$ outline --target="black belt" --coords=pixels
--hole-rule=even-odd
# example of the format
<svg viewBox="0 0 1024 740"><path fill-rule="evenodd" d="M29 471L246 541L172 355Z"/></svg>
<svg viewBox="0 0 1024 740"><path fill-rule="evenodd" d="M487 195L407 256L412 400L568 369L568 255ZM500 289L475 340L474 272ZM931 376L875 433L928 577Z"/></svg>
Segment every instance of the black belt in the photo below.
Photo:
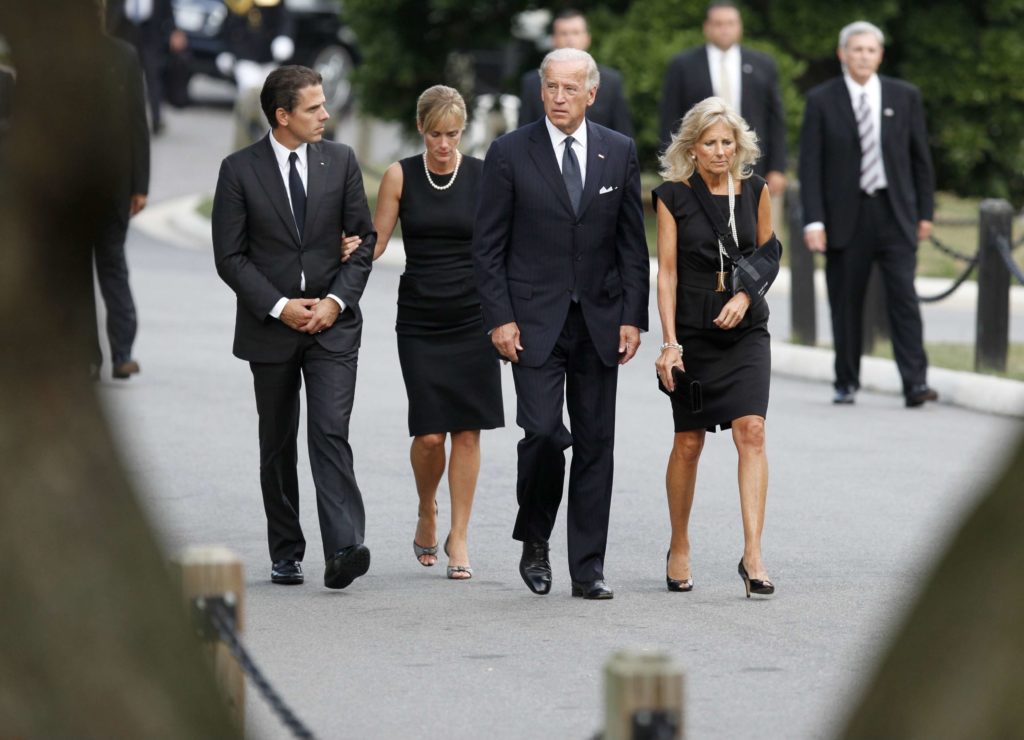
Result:
<svg viewBox="0 0 1024 740"><path fill-rule="evenodd" d="M681 273L681 281L684 286L713 291L717 289L717 271L711 272L696 272L687 270ZM730 271L725 272L725 285L731 285L730 276Z"/></svg>
<svg viewBox="0 0 1024 740"><path fill-rule="evenodd" d="M868 198L874 198L878 197L887 193L887 188L878 189L871 193L864 191L860 191L861 197Z"/></svg>

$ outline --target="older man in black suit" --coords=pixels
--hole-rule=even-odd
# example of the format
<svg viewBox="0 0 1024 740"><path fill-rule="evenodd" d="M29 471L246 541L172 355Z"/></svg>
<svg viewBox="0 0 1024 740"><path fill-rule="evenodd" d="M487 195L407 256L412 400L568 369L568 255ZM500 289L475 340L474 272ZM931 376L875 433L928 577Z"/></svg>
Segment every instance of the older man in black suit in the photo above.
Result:
<svg viewBox="0 0 1024 740"><path fill-rule="evenodd" d="M621 74L613 68L599 64L600 82L599 94L585 114L589 120L630 137L634 137L634 129L629 107L624 94ZM580 10L566 9L557 14L550 25L554 49L571 48L587 51L592 42L585 16ZM522 127L539 119L545 112L541 92L541 81L536 69L523 74L521 81L520 104L518 126Z"/></svg>
<svg viewBox="0 0 1024 740"><path fill-rule="evenodd" d="M474 235L475 263L485 325L499 354L511 362L517 393L517 422L526 432L519 444L517 494L520 508L512 537L524 543L519 572L532 592L545 595L552 588L548 544L562 495L566 447L574 447L568 490L568 553L573 596L606 600L614 595L604 580L604 562L612 484L617 369L635 355L648 320L649 262L644 233L637 154L633 140L587 120L585 114L597 94L600 73L593 59L584 51L565 48L548 53L541 66L544 117L494 141L486 157ZM568 406L571 433L563 424L563 404Z"/></svg>
<svg viewBox="0 0 1024 740"><path fill-rule="evenodd" d="M717 0L709 5L703 27L706 45L682 52L673 57L665 74L660 110L660 139L666 147L680 120L692 106L708 97L716 96L725 100L739 112L758 136L763 156L755 165L755 171L765 177L772 196L779 196L784 189L787 153L785 121L775 62L768 55L740 46L743 30L741 14L735 4L726 0Z"/></svg>
<svg viewBox="0 0 1024 740"><path fill-rule="evenodd" d="M349 146L322 140L327 114L320 74L294 64L271 72L261 91L261 104L272 130L263 139L227 157L221 165L211 218L217 272L237 295L234 355L250 362L259 417L260 473L272 564L271 581L284 584L301 583L305 542L299 522L299 497L296 466L301 384L306 383L309 452L326 564L324 582L328 588L344 588L368 570L371 554L363 544L365 527L364 505L355 479L348 437L362 324L359 302L371 268L375 236L359 167ZM344 264L340 258L341 235L360 235L363 243Z"/></svg>
<svg viewBox="0 0 1024 740"><path fill-rule="evenodd" d="M915 407L937 399L937 393L927 385L927 363L920 310L914 284L917 242L930 236L934 207L934 176L920 91L910 83L876 74L883 55L884 36L878 27L860 20L841 29L837 51L844 74L809 91L801 134L800 173L806 244L813 252L824 252L835 349L835 404L852 404L859 385L864 296L873 263L878 262L884 281L894 354L903 384L906 406Z"/></svg>

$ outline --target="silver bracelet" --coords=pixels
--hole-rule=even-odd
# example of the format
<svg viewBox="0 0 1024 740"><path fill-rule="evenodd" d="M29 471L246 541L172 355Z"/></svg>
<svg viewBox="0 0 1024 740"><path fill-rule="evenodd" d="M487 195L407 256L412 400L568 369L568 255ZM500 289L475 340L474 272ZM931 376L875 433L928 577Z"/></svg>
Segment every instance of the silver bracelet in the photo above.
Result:
<svg viewBox="0 0 1024 740"><path fill-rule="evenodd" d="M679 352L680 358L684 357L683 356L683 347L681 344L669 342L661 344L660 351L670 348L675 349Z"/></svg>

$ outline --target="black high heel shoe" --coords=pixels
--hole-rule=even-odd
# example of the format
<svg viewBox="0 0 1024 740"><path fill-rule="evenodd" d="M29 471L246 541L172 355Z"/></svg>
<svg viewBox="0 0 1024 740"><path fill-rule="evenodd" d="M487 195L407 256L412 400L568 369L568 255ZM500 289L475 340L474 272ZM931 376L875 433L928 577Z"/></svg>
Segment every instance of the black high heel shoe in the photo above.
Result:
<svg viewBox="0 0 1024 740"><path fill-rule="evenodd" d="M738 572L744 583L747 598L750 598L751 593L762 595L769 595L773 594L775 589L773 583L769 580L750 579L741 557L738 567Z"/></svg>
<svg viewBox="0 0 1024 740"><path fill-rule="evenodd" d="M671 550L666 555L666 583L668 591L677 592L688 592L693 590L693 582L691 578L680 580L669 577L668 572L668 563L670 558Z"/></svg>

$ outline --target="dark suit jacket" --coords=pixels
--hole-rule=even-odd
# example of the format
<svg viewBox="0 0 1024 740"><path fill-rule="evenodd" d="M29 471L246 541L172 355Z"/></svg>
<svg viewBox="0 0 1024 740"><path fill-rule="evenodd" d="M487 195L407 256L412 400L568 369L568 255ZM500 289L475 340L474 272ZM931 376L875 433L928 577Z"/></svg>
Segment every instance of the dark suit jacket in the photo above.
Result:
<svg viewBox="0 0 1024 740"><path fill-rule="evenodd" d="M274 61L271 51L271 43L278 36L294 37L294 21L283 0L276 3L255 7L241 15L229 11L225 19L223 29L227 50L239 59L265 63Z"/></svg>
<svg viewBox="0 0 1024 740"><path fill-rule="evenodd" d="M282 362L292 355L302 335L268 314L280 298L313 297L325 298L330 292L341 299L346 307L333 326L315 337L320 344L335 353L358 347L362 323L359 302L370 271L376 237L366 199L360 168L350 147L329 141L309 145L306 219L303 237L298 236L284 183L268 136L226 158L222 162L213 205L212 228L215 259L219 275L237 294L234 352L239 358L257 362ZM363 242L344 265L340 260L341 233L362 236ZM305 292L300 291L300 275L305 272Z"/></svg>
<svg viewBox="0 0 1024 740"><path fill-rule="evenodd" d="M574 288L577 293L584 318L601 360L610 367L618 362L619 325L632 325L646 331L648 320L649 262L643 222L637 154L633 140L589 121L586 176L578 217L574 213L543 118L493 141L485 160L474 232L474 259L486 329L516 321L521 331L520 363L527 367L540 367L549 356L566 320Z"/></svg>
<svg viewBox="0 0 1024 740"><path fill-rule="evenodd" d="M861 149L858 129L849 93L844 78L840 76L818 86L808 92L801 134L799 172L804 223L824 222L829 248L840 249L847 245L854 234L859 208ZM932 220L934 213L934 176L921 93L912 84L880 75L882 112L881 121L881 145L885 172L888 183L888 197L901 228L911 245L917 245L917 221Z"/></svg>
<svg viewBox="0 0 1024 740"><path fill-rule="evenodd" d="M150 170L150 145L142 71L136 50L125 41L105 35L101 41L101 60L104 70L103 77L105 88L100 95L105 119L102 141L96 141L104 161L109 162L116 187L115 199L127 211L130 194L148 194Z"/></svg>
<svg viewBox="0 0 1024 740"><path fill-rule="evenodd" d="M625 99L621 74L613 68L599 65L600 83L595 101L586 113L588 120L632 138L635 134L628 104ZM520 105L518 124L520 128L544 116L544 110L541 98L540 77L536 70L531 70L523 75L521 82Z"/></svg>
<svg viewBox="0 0 1024 740"><path fill-rule="evenodd" d="M107 29L109 33L138 47L144 46L165 55L169 53L169 38L176 27L170 0L153 0L153 10L149 19L138 26L127 18L125 8L126 0L109 0L107 4Z"/></svg>
<svg viewBox="0 0 1024 740"><path fill-rule="evenodd" d="M759 137L762 156L755 166L755 171L763 177L768 171L786 171L786 130L776 65L771 57L761 52L741 47L741 114L751 128ZM663 146L667 146L682 117L697 103L714 95L707 55L707 47L703 45L674 55L665 74L660 111L660 136Z"/></svg>

